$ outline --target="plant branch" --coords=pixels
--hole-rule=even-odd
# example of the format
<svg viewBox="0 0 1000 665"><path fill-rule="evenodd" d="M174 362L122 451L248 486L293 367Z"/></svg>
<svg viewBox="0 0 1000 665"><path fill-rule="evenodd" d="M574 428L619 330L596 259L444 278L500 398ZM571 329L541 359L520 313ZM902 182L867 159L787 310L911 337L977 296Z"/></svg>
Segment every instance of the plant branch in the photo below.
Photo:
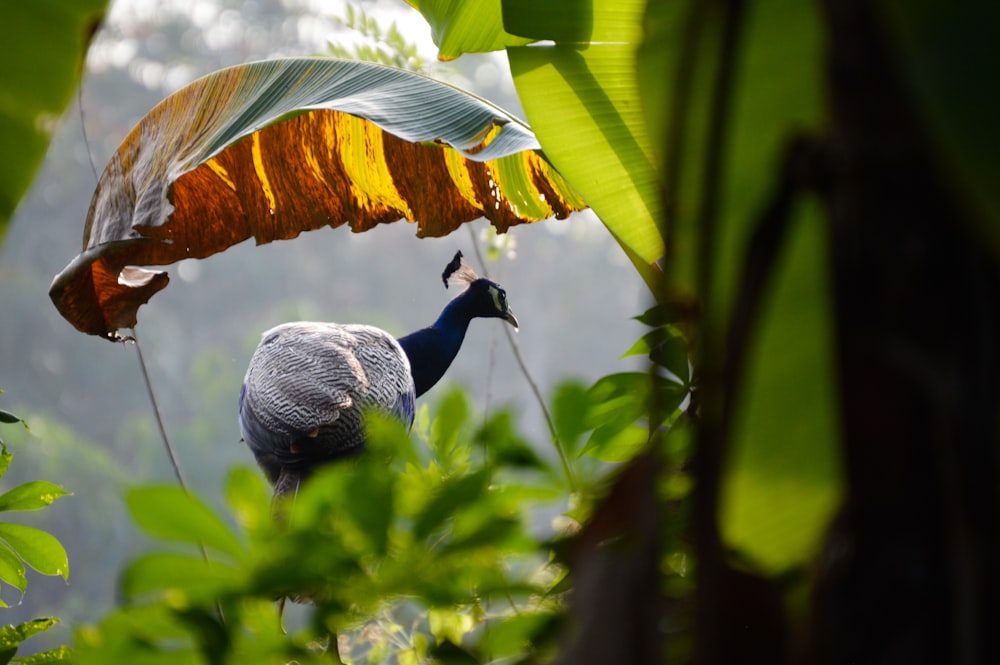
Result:
<svg viewBox="0 0 1000 665"><path fill-rule="evenodd" d="M577 488L575 477L570 466L561 441L558 435L553 419L538 385L528 368L511 331L508 326L504 326L503 330L516 361L536 400L540 407L551 435L553 443L557 452L571 491L575 492ZM478 261L482 268L484 277L490 278L489 272L478 244L473 236L473 247ZM471 227L468 228L472 234Z"/></svg>

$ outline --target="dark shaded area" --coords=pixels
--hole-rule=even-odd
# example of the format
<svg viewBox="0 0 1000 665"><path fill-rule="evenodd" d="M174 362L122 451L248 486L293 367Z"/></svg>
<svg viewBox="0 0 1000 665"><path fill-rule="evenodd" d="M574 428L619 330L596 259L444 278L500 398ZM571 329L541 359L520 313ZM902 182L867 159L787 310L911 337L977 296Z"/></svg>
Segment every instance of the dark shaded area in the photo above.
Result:
<svg viewBox="0 0 1000 665"><path fill-rule="evenodd" d="M858 0L826 0L823 4L828 53L825 76L829 120L818 136L794 138L774 179L777 184L743 246L744 266L735 306L724 330L702 320L701 343L726 351L702 366L694 421L698 446L693 461L696 490L688 535L697 549L696 587L686 601L668 600L657 605L658 633L624 630L615 606L650 607L650 587L663 584L663 566L645 582L623 579L621 569L641 570L633 554L619 553L614 563L579 555L572 570L578 581L573 610L584 628L567 649L577 663L608 662L609 654L632 656L620 662L886 664L997 662L998 534L998 407L1000 400L1000 277L996 253L979 233L992 224L949 170L895 45L885 6ZM743 364L757 326L755 315L771 286L768 280L781 253L793 205L810 194L819 196L830 240L842 452L846 473L845 501L829 531L823 551L806 579L770 578L743 567L725 550L718 531L719 471L726 457L735 405L741 398ZM712 103L725 114L711 125L701 192L713 192L722 169L710 165L725 158L728 88L742 60L731 35L739 29L744 2L724 0L694 11L704 20L689 23L720 52ZM605 513L616 509L624 492L653 497L656 475L624 474L580 539L583 552ZM604 539L627 538L646 507L635 506L628 516L601 528ZM712 203L702 213L703 262L714 260ZM687 620L693 618L692 648L678 650L671 643ZM790 588L794 586L809 599L791 604L800 614L787 615ZM711 266L702 263L702 293L710 293ZM603 608L603 623L587 620L595 608ZM996 103L988 91L979 102Z"/></svg>
<svg viewBox="0 0 1000 665"><path fill-rule="evenodd" d="M831 232L844 440L848 487L847 503L830 537L823 568L824 582L817 597L815 663L984 663L997 661L996 605L997 601L997 406L1000 402L1000 284L995 257L976 236L966 205L948 183L943 164L934 153L891 46L886 26L871 3L829 0L826 7L830 39L829 82L831 117L829 158L832 171L825 198Z"/></svg>

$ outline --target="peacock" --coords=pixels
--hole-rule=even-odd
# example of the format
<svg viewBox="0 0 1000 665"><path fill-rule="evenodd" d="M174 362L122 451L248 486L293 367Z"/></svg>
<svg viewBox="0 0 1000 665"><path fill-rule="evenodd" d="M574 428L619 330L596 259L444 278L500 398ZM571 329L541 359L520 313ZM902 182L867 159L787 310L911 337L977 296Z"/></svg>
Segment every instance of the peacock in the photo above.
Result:
<svg viewBox="0 0 1000 665"><path fill-rule="evenodd" d="M284 323L265 332L252 357L242 385L239 402L239 424L242 437L274 489L275 499L298 490L301 483L320 465L357 454L364 448L364 413L369 409L379 409L412 426L416 400L440 380L458 353L472 318L501 318L517 329L519 323L508 305L505 290L495 282L477 276L458 251L442 274L443 284L467 284L467 288L447 304L433 324L398 339L383 330L369 325L314 322Z"/></svg>

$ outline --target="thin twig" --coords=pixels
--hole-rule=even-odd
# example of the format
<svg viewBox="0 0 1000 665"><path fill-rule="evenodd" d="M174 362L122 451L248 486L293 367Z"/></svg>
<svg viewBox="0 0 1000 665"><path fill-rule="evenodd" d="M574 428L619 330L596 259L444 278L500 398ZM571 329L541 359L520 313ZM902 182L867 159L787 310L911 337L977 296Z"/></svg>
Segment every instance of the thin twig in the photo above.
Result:
<svg viewBox="0 0 1000 665"><path fill-rule="evenodd" d="M567 458L550 412L539 387L530 372L509 327L504 325L503 329L515 359L521 371L542 411L548 427L571 491L575 492L577 488L575 478ZM484 277L490 278L489 272L478 244L473 241L473 246L479 263L482 267Z"/></svg>
<svg viewBox="0 0 1000 665"><path fill-rule="evenodd" d="M133 327L131 336L135 346L147 392L159 431L177 480L184 491L190 491L184 478L173 447L166 430L158 404L136 330Z"/></svg>
<svg viewBox="0 0 1000 665"><path fill-rule="evenodd" d="M131 331L131 340L135 346L147 392L154 414L157 425L177 480L180 486L184 492L190 494L190 490L185 480L173 447L168 435L164 424L138 337L134 327ZM203 559L207 562L211 562L205 543L199 542L199 548ZM215 608L221 623L225 624L225 616L221 604L217 599Z"/></svg>

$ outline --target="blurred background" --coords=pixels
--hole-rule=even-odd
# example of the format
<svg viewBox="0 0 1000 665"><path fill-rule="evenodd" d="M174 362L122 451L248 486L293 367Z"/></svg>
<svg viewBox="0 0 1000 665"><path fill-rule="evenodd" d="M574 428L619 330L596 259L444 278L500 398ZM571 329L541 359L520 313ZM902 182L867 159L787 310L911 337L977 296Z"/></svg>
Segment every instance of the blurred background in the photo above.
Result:
<svg viewBox="0 0 1000 665"><path fill-rule="evenodd" d="M394 22L405 39L418 47L409 64L471 91L522 117L502 52L438 63L426 22L402 0L355 1L353 16L341 0L115 0L90 50L79 98L62 119L43 167L7 230L0 262L0 389L5 390L2 407L26 419L31 430L9 427L3 432L15 457L3 487L43 477L75 493L42 513L9 517L51 531L69 550L70 582L29 573L29 591L22 601L11 587L2 589L2 600L16 606L5 618L11 623L52 614L64 619L62 628L38 639L65 644L73 626L99 617L113 604L118 567L147 545L132 527L121 502L122 489L132 484L173 478L133 348L81 334L59 316L46 295L52 278L80 251L83 226L97 174L134 124L159 100L200 76L226 66L269 57L355 52L374 43L357 29L361 12L387 30ZM515 338L533 375L547 396L559 381L572 378L588 384L599 376L633 367L619 357L644 330L629 319L647 307L645 290L625 256L590 212L516 228L497 239L482 220L441 239L417 239L414 227L402 221L357 236L345 228L316 231L292 240L258 247L245 243L207 260L170 266L171 285L140 310L138 332L163 417L190 485L217 506L227 468L254 463L238 437L236 406L243 372L262 331L284 321L305 319L371 323L400 335L432 322L453 293L442 288L439 274L457 249L504 286L522 327ZM523 431L547 457L552 453L542 413L517 367L498 322L474 321L463 349L442 385L424 399L432 401L453 383L468 389L480 410L514 409ZM483 267L476 258L476 244L490 258Z"/></svg>

